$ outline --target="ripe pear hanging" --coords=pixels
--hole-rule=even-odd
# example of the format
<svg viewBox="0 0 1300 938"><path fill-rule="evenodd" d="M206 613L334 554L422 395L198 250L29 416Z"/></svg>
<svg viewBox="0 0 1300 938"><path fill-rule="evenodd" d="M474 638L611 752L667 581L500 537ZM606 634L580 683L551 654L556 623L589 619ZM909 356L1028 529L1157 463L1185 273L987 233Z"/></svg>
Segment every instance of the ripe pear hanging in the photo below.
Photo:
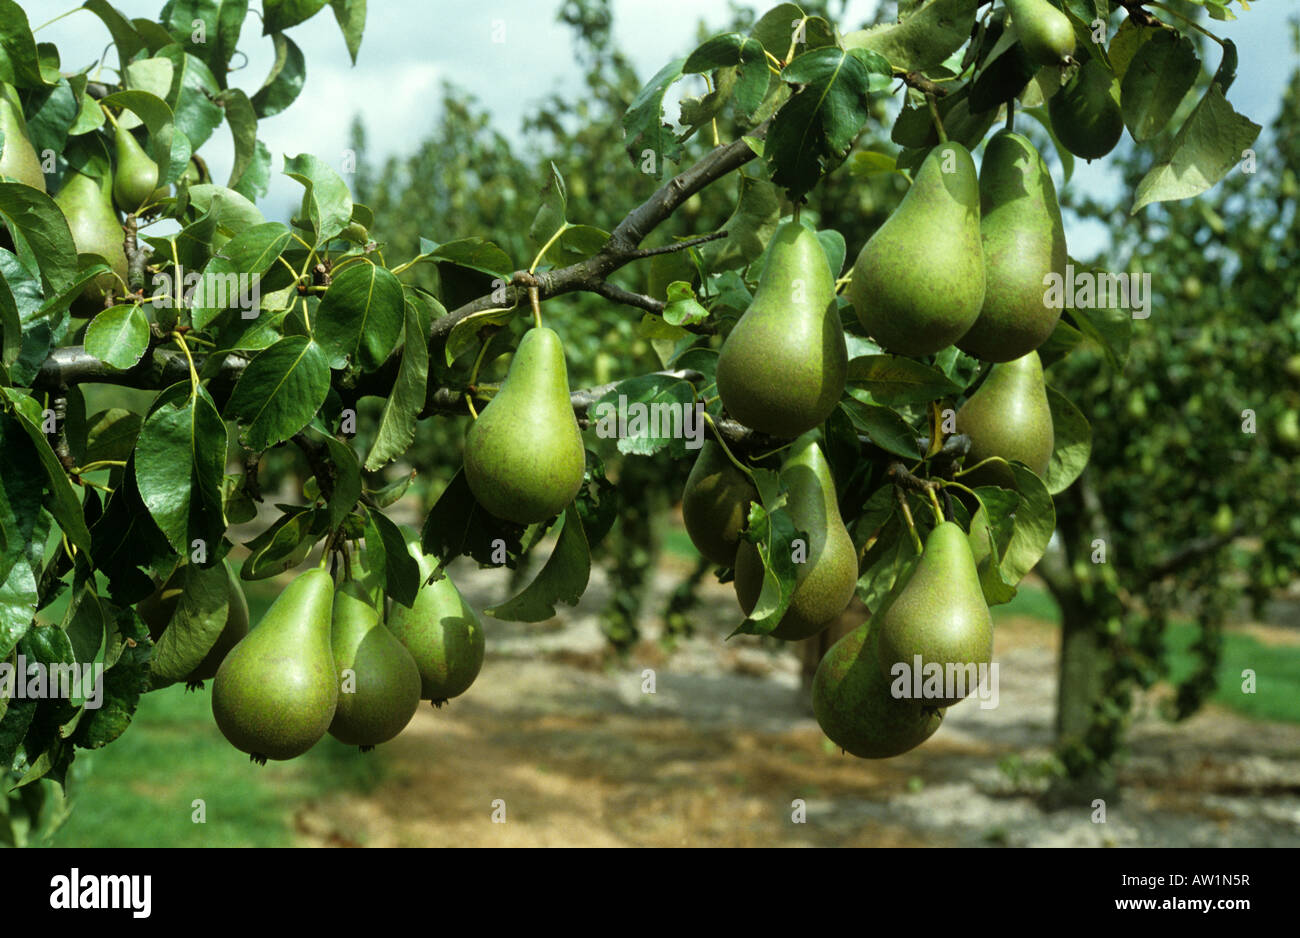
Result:
<svg viewBox="0 0 1300 938"><path fill-rule="evenodd" d="M0 130L3 134L3 150L0 154L0 174L44 192L46 191L45 179L40 160L29 138L25 121L15 90L10 84L0 82Z"/></svg>
<svg viewBox="0 0 1300 938"><path fill-rule="evenodd" d="M1020 461L1045 480L1054 446L1053 423L1040 359L1035 351L1009 362L994 365L985 381L955 415L956 430L971 437L971 446L963 464L969 468L991 457ZM990 464L973 470L961 480L969 486L995 485L1014 490L1014 477L1008 467Z"/></svg>
<svg viewBox="0 0 1300 938"><path fill-rule="evenodd" d="M878 660L874 623L868 621L843 637L830 648L818 666L812 685L812 698L817 722L827 737L847 752L860 758L876 759L897 756L920 745L937 731L943 720L943 712L924 700L894 697Z"/></svg>
<svg viewBox="0 0 1300 938"><path fill-rule="evenodd" d="M212 709L219 729L235 747L250 754L255 761L291 759L308 751L326 732L335 715L339 687L330 643L334 584L328 571L313 568L295 578L272 604L261 621L227 656L218 670L212 689Z"/></svg>
<svg viewBox="0 0 1300 938"><path fill-rule="evenodd" d="M1067 16L1046 0L1006 0L1006 6L1011 15L1016 34L1030 59L1036 65L1064 65L1075 49L1075 36L1073 28Z"/></svg>
<svg viewBox="0 0 1300 938"><path fill-rule="evenodd" d="M582 486L585 468L585 449L572 407L563 347L559 336L550 328L538 327L529 330L520 342L501 388L469 428L464 453L464 470L467 483L479 503L492 515L524 525L542 521L559 514L571 503Z"/></svg>
<svg viewBox="0 0 1300 938"><path fill-rule="evenodd" d="M140 208L167 195L167 190L158 188L159 169L157 163L149 157L131 132L120 127L115 130L115 149L116 153L113 192L118 208L127 213L137 212Z"/></svg>
<svg viewBox="0 0 1300 938"><path fill-rule="evenodd" d="M857 553L840 515L834 484L827 461L817 443L807 437L796 442L781 469L781 476L789 491L787 504L794 527L807 533L805 561L796 565L796 587L787 611L770 635L787 640L797 640L815 635L842 613L852 599L858 579ZM747 615L752 612L760 596L764 573L761 556L756 546L748 540L741 540L735 562L735 588L740 605Z"/></svg>
<svg viewBox="0 0 1300 938"><path fill-rule="evenodd" d="M863 247L854 265L848 295L864 328L886 351L911 356L931 355L959 340L976 321L985 297L985 275L980 233L979 191L974 163L968 150L959 143L947 142L934 147L926 156L902 202Z"/></svg>
<svg viewBox="0 0 1300 938"><path fill-rule="evenodd" d="M716 441L709 439L704 443L688 477L682 496L682 512L685 528L693 543L702 556L720 566L729 567L734 565L741 532L746 522L750 503L758 499L758 494L750 479L733 464Z"/></svg>
<svg viewBox="0 0 1300 938"><path fill-rule="evenodd" d="M96 254L103 258L124 283L127 276L127 263L123 245L125 235L112 203L112 178L107 172L104 178L97 179L70 168L54 200L66 218L78 253ZM88 284L73 312L80 315L92 315L103 307L103 301L110 292L124 289L113 274L103 273Z"/></svg>
<svg viewBox="0 0 1300 938"><path fill-rule="evenodd" d="M779 438L792 438L823 423L843 394L847 364L846 344L835 302L835 283L826 255L815 233L797 222L789 222L779 227L772 238L753 301L724 342L718 358L716 376L718 393L728 413L745 425Z"/></svg>
<svg viewBox="0 0 1300 938"><path fill-rule="evenodd" d="M444 575L440 580L420 586L414 606L408 608L394 601L388 620L391 631L411 654L419 671L421 683L420 698L429 700L437 706L465 692L480 673L485 653L485 642L482 627L474 610L466 603L450 578ZM434 558L425 555L414 532L407 532L408 549L417 562L422 580L427 580L437 566Z"/></svg>
<svg viewBox="0 0 1300 938"><path fill-rule="evenodd" d="M419 705L421 684L420 673L410 653L384 625L362 586L355 581L347 581L334 594L331 648L340 686L337 707L327 732L343 743L368 748L395 738L410 721Z"/></svg>
<svg viewBox="0 0 1300 938"><path fill-rule="evenodd" d="M208 653L185 679L191 685L214 677L221 663L233 647L249 633L249 613L244 593L234 572L224 558L222 563L226 576L228 600L228 610L225 625ZM137 612L148 627L152 641L156 642L170 623L181 597L185 567L181 565L155 592L136 605Z"/></svg>
<svg viewBox="0 0 1300 938"><path fill-rule="evenodd" d="M989 362L1006 362L1035 350L1050 336L1060 317L1060 308L1045 303L1046 277L1052 272L1064 277L1067 258L1064 230L1054 187L1048 168L1032 144L1021 135L1003 131L995 135L986 146L980 172L981 226L986 276L986 293L978 320L956 344L961 350Z"/></svg>
<svg viewBox="0 0 1300 938"><path fill-rule="evenodd" d="M919 684L928 704L943 709L961 701L978 686L982 669L992 661L992 619L982 591L967 534L956 524L945 520L929 533L920 559L900 593L879 616L878 654L882 675L893 681L900 676L894 669L901 664L909 691Z"/></svg>
<svg viewBox="0 0 1300 938"><path fill-rule="evenodd" d="M1089 58L1078 70L1048 101L1048 112L1052 128L1061 144L1070 152L1089 161L1107 155L1120 140L1124 127L1119 97L1119 84L1106 66L1098 60Z"/></svg>

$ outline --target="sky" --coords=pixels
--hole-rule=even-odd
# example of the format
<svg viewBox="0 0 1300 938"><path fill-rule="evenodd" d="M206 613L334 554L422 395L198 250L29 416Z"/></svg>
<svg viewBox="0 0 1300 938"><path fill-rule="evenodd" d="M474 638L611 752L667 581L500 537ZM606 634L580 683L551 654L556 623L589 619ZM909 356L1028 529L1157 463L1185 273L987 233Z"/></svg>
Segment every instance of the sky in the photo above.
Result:
<svg viewBox="0 0 1300 938"><path fill-rule="evenodd" d="M271 150L275 170L271 190L259 203L267 217L286 218L300 200L301 187L279 173L283 157L309 152L338 165L348 141L352 116L360 112L368 128L371 156L376 160L413 151L424 134L434 125L441 81L450 80L474 94L506 136L513 136L527 110L553 91L570 96L582 92L580 68L573 59L572 31L555 20L561 0L369 0L367 25L356 66L351 66L339 29L328 9L289 33L306 55L307 75L302 94L288 110L259 124L259 135ZM1214 31L1235 41L1240 51L1239 76L1228 97L1237 110L1266 126L1276 113L1284 81L1296 64L1286 17L1300 12L1298 0L1258 0L1235 22L1212 24ZM713 26L727 20L728 0L614 0L615 38L645 81L668 61L693 49L700 19ZM37 40L58 43L66 70L97 60L110 39L98 18L83 10L39 30ZM249 60L231 81L251 94L260 86L273 61L271 43L250 18L238 46ZM234 151L223 127L203 149L215 180L226 180ZM1071 185L1110 191L1118 185L1103 161L1087 166L1080 161ZM1102 245L1105 230L1078 225L1067 232L1074 257L1091 258ZM76 4L70 0L19 0L34 27ZM129 17L156 17L163 0L116 0L115 6ZM846 32L868 19L878 0L851 0L842 25ZM105 65L115 65L115 52L109 51ZM754 4L763 11L775 1Z"/></svg>

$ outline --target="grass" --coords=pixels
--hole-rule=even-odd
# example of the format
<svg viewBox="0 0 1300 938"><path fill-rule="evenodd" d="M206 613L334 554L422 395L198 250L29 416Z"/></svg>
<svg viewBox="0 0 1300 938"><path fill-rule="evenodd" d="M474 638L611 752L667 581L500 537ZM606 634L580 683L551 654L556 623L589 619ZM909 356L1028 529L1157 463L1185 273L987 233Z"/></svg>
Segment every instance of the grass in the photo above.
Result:
<svg viewBox="0 0 1300 938"><path fill-rule="evenodd" d="M1228 631L1224 635L1221 657L1216 673L1218 686L1211 700L1256 719L1300 723L1300 649L1292 645L1271 645L1263 643L1249 635ZM1191 623L1174 623L1166 633L1166 653L1172 678L1177 682L1191 673L1197 661L1189 650L1198 630ZM1254 693L1243 692L1243 673L1246 669L1254 672L1255 684Z"/></svg>

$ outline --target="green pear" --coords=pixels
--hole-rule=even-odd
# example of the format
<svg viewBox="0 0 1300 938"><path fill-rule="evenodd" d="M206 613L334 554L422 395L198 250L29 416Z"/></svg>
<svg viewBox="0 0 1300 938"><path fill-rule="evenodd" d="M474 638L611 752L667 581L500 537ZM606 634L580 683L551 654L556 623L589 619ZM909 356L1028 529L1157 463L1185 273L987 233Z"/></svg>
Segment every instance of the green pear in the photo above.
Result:
<svg viewBox="0 0 1300 938"><path fill-rule="evenodd" d="M980 680L980 667L989 665L992 655L992 619L981 588L968 537L959 525L945 520L929 533L921 557L901 591L879 617L878 660L883 674L892 681L901 676L894 669L901 667L905 685L910 690L918 677L927 703L940 709L954 705L974 691ZM934 688L927 686L935 665L939 668Z"/></svg>
<svg viewBox="0 0 1300 938"><path fill-rule="evenodd" d="M875 759L894 757L917 747L936 732L943 720L943 712L924 700L895 697L891 694L890 682L879 665L874 624L868 621L843 637L829 649L816 670L812 686L812 699L817 722L830 740L855 757Z"/></svg>
<svg viewBox="0 0 1300 938"><path fill-rule="evenodd" d="M228 610L225 625L209 652L185 679L192 685L214 677L221 663L233 647L249 633L249 614L246 599L237 577L227 561L222 559L227 582ZM137 604L136 610L149 629L151 639L156 642L170 623L180 599L185 568L183 564L152 594Z"/></svg>
<svg viewBox="0 0 1300 938"><path fill-rule="evenodd" d="M986 361L1003 362L1018 358L1040 347L1053 332L1062 311L1045 303L1046 278L1049 273L1065 274L1067 255L1063 225L1052 179L1044 161L1030 142L1018 134L1001 131L986 146L980 173L981 224L987 288L981 312L973 327L955 344L964 351Z"/></svg>
<svg viewBox="0 0 1300 938"><path fill-rule="evenodd" d="M465 692L480 673L485 653L484 635L478 616L464 600L450 578L444 575L441 579L421 586L413 606L408 608L394 601L389 615L388 627L410 653L416 663L421 681L420 698L430 700L437 706ZM417 562L423 581L432 575L437 565L436 559L422 553L417 536L411 532L407 534L408 549Z"/></svg>
<svg viewBox="0 0 1300 938"><path fill-rule="evenodd" d="M844 391L847 363L846 344L835 301L835 282L817 234L795 221L780 225L772 238L753 301L724 341L718 358L716 376L718 393L728 413L743 424L778 438L793 438L821 424L830 415Z"/></svg>
<svg viewBox="0 0 1300 938"><path fill-rule="evenodd" d="M887 351L911 357L935 353L959 340L976 321L985 297L985 274L980 235L980 201L976 171L970 152L959 143L949 142L933 147L918 169L914 182L895 211L864 245L854 264L848 295L864 328Z"/></svg>
<svg viewBox="0 0 1300 938"><path fill-rule="evenodd" d="M820 447L808 436L796 442L781 469L781 477L788 488L787 506L795 528L807 533L803 562L796 564L796 586L788 609L771 635L786 640L805 639L819 632L844 611L853 597L858 577L857 552L841 518L829 465ZM757 547L748 540L741 540L735 560L735 588L740 605L747 615L754 609L762 589L763 565Z"/></svg>
<svg viewBox="0 0 1300 938"><path fill-rule="evenodd" d="M967 468L991 457L1000 457L1008 461L1019 460L1045 480L1054 446L1053 424L1040 360L1036 351L1009 362L994 365L984 382L956 414L956 431L971 437L971 447L963 462ZM975 469L963 478L964 483L971 486L987 484L1014 489L1014 477L1008 466L991 464Z"/></svg>
<svg viewBox="0 0 1300 938"><path fill-rule="evenodd" d="M229 652L218 670L212 688L212 709L219 729L233 746L251 755L255 761L292 759L308 751L326 732L335 715L339 691L331 645L331 630L334 583L325 569L311 569L295 578L270 606L259 624Z"/></svg>
<svg viewBox="0 0 1300 938"><path fill-rule="evenodd" d="M1046 0L1006 0L1006 6L1011 15L1016 34L1030 59L1036 66L1063 65L1074 51L1076 39L1072 25L1066 15Z"/></svg>
<svg viewBox="0 0 1300 938"><path fill-rule="evenodd" d="M494 516L525 525L545 520L562 512L573 500L582 486L585 467L585 449L571 404L564 353L559 336L549 328L539 327L529 330L521 340L500 389L469 429L464 452L465 479L478 502Z"/></svg>
<svg viewBox="0 0 1300 938"><path fill-rule="evenodd" d="M702 556L720 566L729 567L735 563L736 552L747 517L750 503L758 499L758 494L751 480L733 464L716 441L710 439L705 441L688 477L682 496L682 516L687 533Z"/></svg>
<svg viewBox="0 0 1300 938"><path fill-rule="evenodd" d="M166 189L158 189L159 168L155 161L150 158L130 131L118 127L115 132L115 149L116 153L113 192L118 208L127 213L134 213L144 206L166 196Z"/></svg>
<svg viewBox="0 0 1300 938"><path fill-rule="evenodd" d="M334 663L340 684L337 707L327 732L343 743L368 748L390 740L400 733L410 721L419 705L421 686L420 672L408 650L384 625L363 586L355 581L347 581L334 593L331 644Z"/></svg>
<svg viewBox="0 0 1300 938"><path fill-rule="evenodd" d="M127 277L127 263L123 245L124 233L112 203L112 186L111 173L100 180L70 168L54 200L66 218L78 253L95 254L101 256L124 283ZM103 308L103 300L110 292L122 289L117 278L110 273L105 273L88 283L80 299L82 303L73 307L73 312L82 315L92 315Z"/></svg>
<svg viewBox="0 0 1300 938"><path fill-rule="evenodd" d="M1119 84L1105 65L1096 59L1088 59L1077 71L1048 101L1048 112L1052 128L1061 144L1071 153L1089 161L1107 155L1120 140L1124 128L1119 97Z"/></svg>
<svg viewBox="0 0 1300 938"><path fill-rule="evenodd" d="M0 155L0 175L38 189L42 192L46 191L45 179L40 160L29 138L25 121L15 90L10 84L0 82L0 130L3 134L3 151Z"/></svg>

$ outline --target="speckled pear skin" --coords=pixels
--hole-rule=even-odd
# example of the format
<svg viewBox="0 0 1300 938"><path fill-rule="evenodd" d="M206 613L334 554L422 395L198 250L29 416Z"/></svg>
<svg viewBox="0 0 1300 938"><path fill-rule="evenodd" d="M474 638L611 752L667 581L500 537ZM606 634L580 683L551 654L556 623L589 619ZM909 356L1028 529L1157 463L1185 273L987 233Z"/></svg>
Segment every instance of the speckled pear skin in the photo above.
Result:
<svg viewBox="0 0 1300 938"><path fill-rule="evenodd" d="M0 129L4 135L3 150L0 154L0 174L44 192L46 188L45 179L40 160L29 138L25 121L13 86L6 83L0 83Z"/></svg>
<svg viewBox="0 0 1300 938"><path fill-rule="evenodd" d="M887 352L916 357L932 354L958 341L975 322L985 298L985 274L981 242L978 179L971 154L963 145L951 141L934 147L923 160L907 193L893 213L862 248L855 262L847 294L863 327Z"/></svg>
<svg viewBox="0 0 1300 938"><path fill-rule="evenodd" d="M1090 161L1105 156L1118 144L1124 129L1118 82L1102 62L1089 58L1078 70L1048 101L1048 113L1052 128L1061 144L1074 155Z"/></svg>
<svg viewBox="0 0 1300 938"><path fill-rule="evenodd" d="M682 496L682 512L685 528L693 543L702 556L720 566L729 567L734 564L741 531L746 523L749 504L758 499L758 493L747 476L732 464L716 440L708 439L704 443L688 477Z"/></svg>
<svg viewBox="0 0 1300 938"><path fill-rule="evenodd" d="M1040 358L1036 352L1031 353L1009 362L994 365L989 375L975 393L957 412L955 423L957 432L971 436L971 446L963 465L970 468L990 457L1021 461L1045 481L1054 445L1053 425ZM1009 467L990 464L973 470L961 480L969 486L992 485L1015 489L1014 477Z"/></svg>
<svg viewBox="0 0 1300 938"><path fill-rule="evenodd" d="M585 468L585 449L571 403L563 347L559 336L550 328L538 327L529 330L520 342L501 387L468 430L464 454L464 470L467 483L479 503L494 516L525 525L555 517L571 503L582 486Z"/></svg>
<svg viewBox="0 0 1300 938"><path fill-rule="evenodd" d="M873 624L870 620L842 638L830 648L818 666L812 685L812 697L816 719L827 737L846 752L860 758L875 759L895 757L917 747L937 731L943 720L943 712L921 700L892 697L890 689L891 682L884 674L878 661Z"/></svg>
<svg viewBox="0 0 1300 938"><path fill-rule="evenodd" d="M968 665L976 666L974 676L968 678L961 693L933 699L928 703L941 709L954 705L974 691L979 679L979 668L992 662L992 619L981 588L968 537L959 525L945 520L929 533L920 559L900 593L879 617L878 657L883 677L892 678L891 670L898 662L914 669L916 656L920 656L922 668L931 664L960 666L970 676Z"/></svg>
<svg viewBox="0 0 1300 938"><path fill-rule="evenodd" d="M70 168L54 200L66 218L78 253L101 255L124 284L127 276L127 264L123 244L125 236L111 198L112 178L97 179ZM122 289L121 282L110 273L104 273L90 281L73 307L74 315L92 315L103 307L103 301L109 292Z"/></svg>
<svg viewBox="0 0 1300 938"><path fill-rule="evenodd" d="M1006 0L1006 7L1011 14L1013 26L1021 43L1032 62L1040 66L1060 65L1074 52L1076 41L1074 30L1067 16L1046 0Z"/></svg>
<svg viewBox="0 0 1300 938"><path fill-rule="evenodd" d="M413 606L408 608L394 601L388 619L388 627L409 652L417 665L421 682L420 697L438 705L465 692L479 675L485 656L485 638L479 617L463 598L450 577L444 575L441 579L421 586ZM422 552L416 535L408 534L408 549L417 562L423 580L434 572L436 561Z"/></svg>
<svg viewBox="0 0 1300 938"><path fill-rule="evenodd" d="M410 653L384 625L361 584L350 580L338 588L334 597L331 644L340 686L338 704L328 732L343 743L364 747L374 746L396 737L410 721L419 705L421 684L419 671ZM350 681L345 681L344 671L353 671Z"/></svg>
<svg viewBox="0 0 1300 938"><path fill-rule="evenodd" d="M1062 311L1045 303L1047 275L1054 273L1064 277L1068 257L1062 220L1051 175L1038 152L1025 137L1003 131L995 135L986 146L980 173L981 226L987 283L983 307L974 325L956 344L963 351L989 362L1006 362L1040 348L1055 328Z"/></svg>
<svg viewBox="0 0 1300 938"><path fill-rule="evenodd" d="M716 374L718 393L727 412L742 424L779 438L791 439L823 423L843 395L847 366L847 353L843 330L835 304L835 284L826 255L815 233L797 222L781 225L772 237L754 300L726 338L719 355Z"/></svg>
<svg viewBox="0 0 1300 938"><path fill-rule="evenodd" d="M819 446L810 437L799 440L781 469L782 477L789 489L788 506L795 527L808 533L806 561L796 567L796 587L789 606L780 623L770 634L783 640L799 640L817 634L844 611L853 597L858 577L857 553L840 515L829 466ZM741 540L736 554L735 587L740 605L747 615L754 609L762 589L763 569L761 557L756 546L747 540Z"/></svg>
<svg viewBox="0 0 1300 938"><path fill-rule="evenodd" d="M259 624L228 654L218 670L212 688L212 709L219 729L231 744L258 759L288 760L304 753L324 736L334 716L338 697L338 682L332 654L331 630L334 583L328 571L313 568L294 579L271 605Z"/></svg>

